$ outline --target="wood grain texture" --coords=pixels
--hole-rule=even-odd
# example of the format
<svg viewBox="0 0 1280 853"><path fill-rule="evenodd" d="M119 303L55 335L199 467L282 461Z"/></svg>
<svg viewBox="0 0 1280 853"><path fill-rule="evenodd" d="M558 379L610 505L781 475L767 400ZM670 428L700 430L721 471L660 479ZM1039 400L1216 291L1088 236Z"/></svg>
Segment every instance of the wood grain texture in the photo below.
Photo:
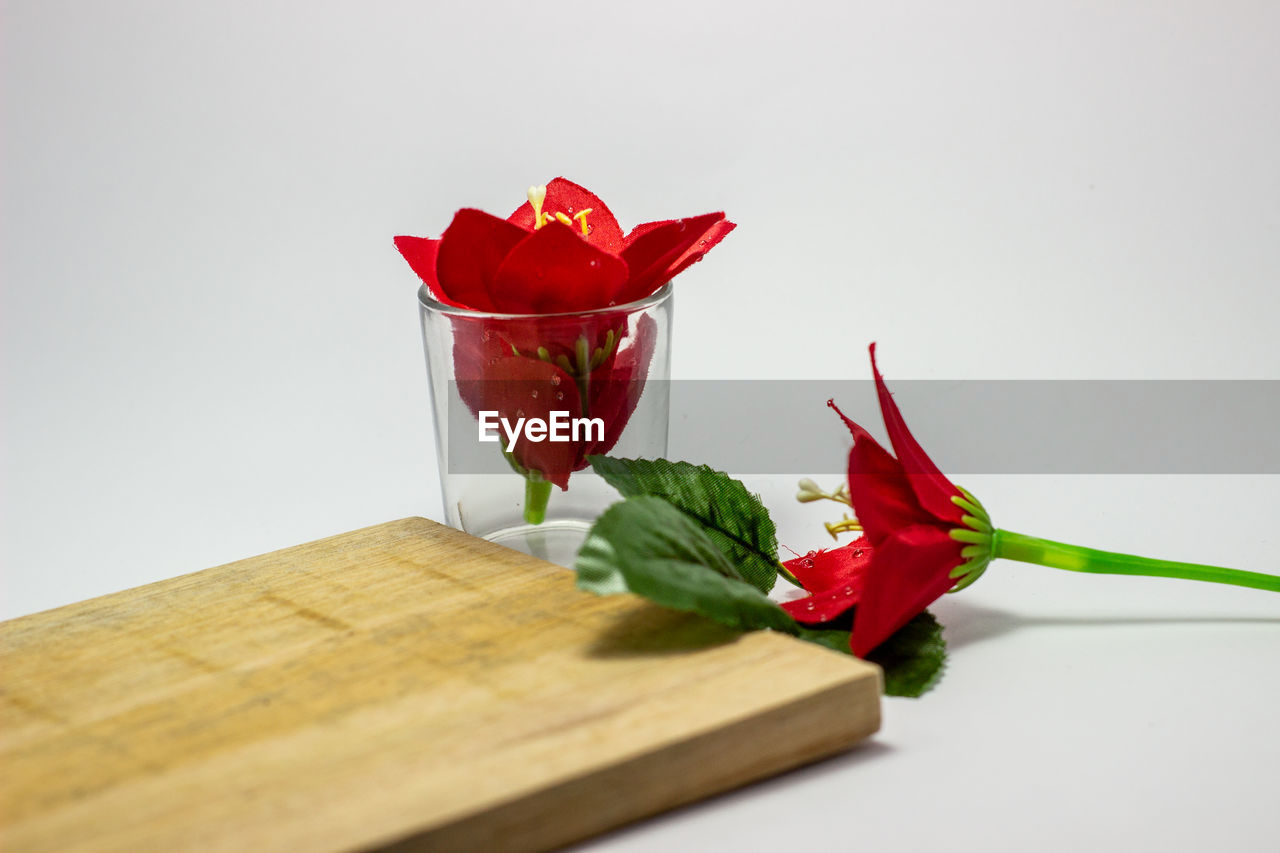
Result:
<svg viewBox="0 0 1280 853"><path fill-rule="evenodd" d="M628 596L601 598L576 590L570 572L425 520L412 517L0 624L0 847L6 850L340 850L388 847L440 850L533 850L553 847L846 749L879 727L879 672L868 664L767 631L740 635Z"/></svg>

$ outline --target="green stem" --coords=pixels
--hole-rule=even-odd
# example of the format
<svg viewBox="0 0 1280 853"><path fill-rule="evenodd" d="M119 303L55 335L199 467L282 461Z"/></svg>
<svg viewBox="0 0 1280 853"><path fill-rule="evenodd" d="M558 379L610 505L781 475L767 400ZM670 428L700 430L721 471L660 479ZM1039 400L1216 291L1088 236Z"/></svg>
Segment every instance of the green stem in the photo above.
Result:
<svg viewBox="0 0 1280 853"><path fill-rule="evenodd" d="M534 525L540 524L545 520L547 507L551 492L552 486L551 482L532 476L526 476L524 518L527 523Z"/></svg>
<svg viewBox="0 0 1280 853"><path fill-rule="evenodd" d="M776 566L778 574L790 583L797 587L802 589L804 588L800 581L785 567L781 561L778 561Z"/></svg>
<svg viewBox="0 0 1280 853"><path fill-rule="evenodd" d="M1280 592L1280 576L1205 565L1153 559L1086 548L1033 537L1001 529L993 532L992 539L992 556L1078 572L1176 578L1234 585L1258 589Z"/></svg>

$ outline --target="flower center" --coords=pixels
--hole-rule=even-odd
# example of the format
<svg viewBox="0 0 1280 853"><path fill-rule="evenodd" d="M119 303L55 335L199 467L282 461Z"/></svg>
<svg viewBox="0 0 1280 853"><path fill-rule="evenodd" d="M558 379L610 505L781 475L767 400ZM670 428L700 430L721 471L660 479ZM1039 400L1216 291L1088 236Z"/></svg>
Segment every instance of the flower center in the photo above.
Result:
<svg viewBox="0 0 1280 853"><path fill-rule="evenodd" d="M572 219L565 212L543 212L547 190L546 186L530 186L527 192L528 199L533 209L535 231L554 219L572 228L572 223L576 220L579 224L583 238L589 235L589 228L586 217L593 212L593 208L586 208L573 215Z"/></svg>

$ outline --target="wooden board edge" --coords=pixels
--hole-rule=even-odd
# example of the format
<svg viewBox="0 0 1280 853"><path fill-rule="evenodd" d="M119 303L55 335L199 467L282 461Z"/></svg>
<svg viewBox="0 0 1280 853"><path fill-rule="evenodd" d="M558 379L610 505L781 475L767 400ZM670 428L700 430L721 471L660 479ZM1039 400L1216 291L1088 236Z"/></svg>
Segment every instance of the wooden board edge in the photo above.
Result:
<svg viewBox="0 0 1280 853"><path fill-rule="evenodd" d="M700 801L852 749L880 728L880 669L870 666L855 669L849 679L716 730L709 731L542 790L448 824L366 849L407 853L411 851L491 851L497 853L556 849L696 801Z"/></svg>

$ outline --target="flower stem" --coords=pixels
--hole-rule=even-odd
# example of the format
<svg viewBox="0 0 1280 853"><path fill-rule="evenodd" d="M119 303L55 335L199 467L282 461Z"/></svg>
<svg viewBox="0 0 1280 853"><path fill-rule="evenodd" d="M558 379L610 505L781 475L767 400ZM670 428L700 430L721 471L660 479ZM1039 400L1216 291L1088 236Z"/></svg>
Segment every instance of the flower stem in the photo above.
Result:
<svg viewBox="0 0 1280 853"><path fill-rule="evenodd" d="M776 569L779 575L784 579L798 588L804 589L802 584L785 566L781 561L777 561Z"/></svg>
<svg viewBox="0 0 1280 853"><path fill-rule="evenodd" d="M528 475L526 479L524 518L527 523L534 525L540 524L545 520L546 510L551 492L552 483L543 479Z"/></svg>
<svg viewBox="0 0 1280 853"><path fill-rule="evenodd" d="M1176 578L1234 585L1258 589L1280 592L1280 576L1205 565L1153 559L1086 548L1038 538L1000 529L992 534L993 556L1078 572Z"/></svg>

